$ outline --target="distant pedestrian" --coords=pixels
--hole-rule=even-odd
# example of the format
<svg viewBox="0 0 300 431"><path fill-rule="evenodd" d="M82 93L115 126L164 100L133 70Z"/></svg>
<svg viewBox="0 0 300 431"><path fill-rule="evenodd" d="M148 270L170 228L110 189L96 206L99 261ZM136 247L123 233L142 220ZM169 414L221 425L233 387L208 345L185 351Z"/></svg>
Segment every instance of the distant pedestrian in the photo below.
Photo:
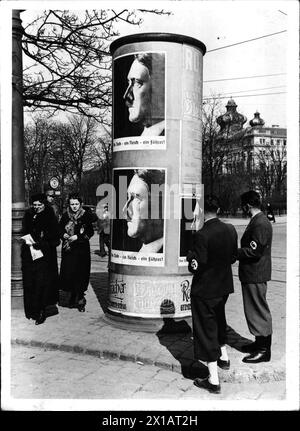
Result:
<svg viewBox="0 0 300 431"><path fill-rule="evenodd" d="M275 223L275 217L273 211L273 210L270 203L267 203L267 218L274 223Z"/></svg>
<svg viewBox="0 0 300 431"><path fill-rule="evenodd" d="M46 204L46 196L43 194L36 194L31 197L32 208L26 211L23 220L23 243L21 248L25 314L28 319L34 319L36 324L42 324L49 316L59 313L56 305L58 301L58 275L57 256L56 247L60 244L58 223L52 210Z"/></svg>
<svg viewBox="0 0 300 431"><path fill-rule="evenodd" d="M91 212L82 209L82 199L76 194L69 195L67 211L63 214L59 224L60 226L60 234L63 241L62 248L62 257L60 271L60 289L69 293L69 307L76 308L81 312L85 311L86 300L85 295L89 282L91 262L89 240L93 235L94 231L93 229Z"/></svg>
<svg viewBox="0 0 300 431"><path fill-rule="evenodd" d="M46 192L47 204L53 210L56 217L59 222L60 217L60 213L59 208L55 201L54 197L53 192L52 190L49 190Z"/></svg>
<svg viewBox="0 0 300 431"><path fill-rule="evenodd" d="M99 216L97 223L99 238L99 252L101 257L105 256L109 253L110 249L110 214L108 210L108 204L104 204L102 213ZM107 254L105 250L105 249L105 245L107 248Z"/></svg>
<svg viewBox="0 0 300 431"><path fill-rule="evenodd" d="M241 239L241 248L238 249L239 271L239 276L242 287L244 310L246 319L250 333L255 336L255 342L249 345L243 346L243 351L251 354L243 358L243 362L250 363L269 362L271 357L272 317L266 298L267 290L267 283L271 278L271 257L272 235L272 225L268 219L261 210L261 200L258 193L251 190L241 195L241 204L244 211L251 219Z"/></svg>
<svg viewBox="0 0 300 431"><path fill-rule="evenodd" d="M194 234L193 249L188 253L189 271L193 273L191 292L191 301L193 328L194 354L196 359L207 363L209 374L208 378L204 379L197 378L194 383L198 387L203 388L213 393L220 393L220 387L218 373L218 366L227 370L231 367L226 348L226 330L227 326L225 312L225 305L229 295L234 291L231 265L235 262L237 251L237 234L235 229L231 224L223 223L217 216L219 205L217 198L212 196L204 196L204 226Z"/></svg>

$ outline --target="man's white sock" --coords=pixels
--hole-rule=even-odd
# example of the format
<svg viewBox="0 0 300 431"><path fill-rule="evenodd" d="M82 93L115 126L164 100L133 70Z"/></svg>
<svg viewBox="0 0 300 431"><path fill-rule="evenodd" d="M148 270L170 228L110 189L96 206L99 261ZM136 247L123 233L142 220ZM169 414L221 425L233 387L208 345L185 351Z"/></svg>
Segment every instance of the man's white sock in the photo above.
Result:
<svg viewBox="0 0 300 431"><path fill-rule="evenodd" d="M221 346L221 355L220 359L224 361L228 361L229 358L228 357L227 350L225 345Z"/></svg>
<svg viewBox="0 0 300 431"><path fill-rule="evenodd" d="M218 385L219 383L218 372L217 361L213 361L215 362L207 362L207 364L209 372L209 377L208 379L211 384Z"/></svg>

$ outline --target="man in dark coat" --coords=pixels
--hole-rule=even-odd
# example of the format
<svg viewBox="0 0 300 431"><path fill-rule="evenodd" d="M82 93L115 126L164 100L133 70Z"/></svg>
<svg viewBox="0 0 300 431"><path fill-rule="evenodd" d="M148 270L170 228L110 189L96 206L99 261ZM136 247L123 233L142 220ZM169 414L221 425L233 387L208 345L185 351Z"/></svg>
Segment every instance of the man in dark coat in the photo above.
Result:
<svg viewBox="0 0 300 431"><path fill-rule="evenodd" d="M58 205L55 202L54 196L54 192L51 190L47 190L46 195L47 200L46 205L50 207L54 212L55 215L58 221L60 218L60 213Z"/></svg>
<svg viewBox="0 0 300 431"><path fill-rule="evenodd" d="M271 257L272 235L272 225L268 219L261 210L261 202L259 194L254 191L249 191L241 195L241 204L243 209L251 218L249 223L241 239L241 248L238 249L239 271L239 276L242 286L244 309L245 315L250 333L255 336L255 342L249 345L243 346L243 351L251 354L243 358L243 362L250 363L266 362L271 360L271 355L272 318L266 298L267 290L267 283L271 278Z"/></svg>
<svg viewBox="0 0 300 431"><path fill-rule="evenodd" d="M189 269L194 275L191 290L191 302L193 326L194 352L196 359L207 362L209 373L208 378L204 379L197 378L194 382L196 386L206 389L213 393L220 393L220 387L218 373L218 366L224 369L229 369L230 365L226 349L226 328L225 305L229 295L234 291L231 265L235 262L237 250L237 234L235 229L232 225L221 222L217 216L219 205L216 197L205 196L204 201L204 226L194 234L193 250L188 253Z"/></svg>
<svg viewBox="0 0 300 431"><path fill-rule="evenodd" d="M97 216L97 224L99 236L99 252L101 257L103 257L110 253L110 220L111 216L108 210L108 205L107 203L102 206L102 209L101 214L99 210L99 219ZM107 254L105 250L105 249L105 245L107 248Z"/></svg>

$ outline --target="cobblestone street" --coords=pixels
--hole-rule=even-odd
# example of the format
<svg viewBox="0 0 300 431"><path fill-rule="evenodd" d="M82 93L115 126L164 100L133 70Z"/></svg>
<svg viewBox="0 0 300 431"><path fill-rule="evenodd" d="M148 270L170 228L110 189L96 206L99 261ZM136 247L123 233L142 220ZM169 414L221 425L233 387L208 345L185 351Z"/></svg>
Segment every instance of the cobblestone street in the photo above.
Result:
<svg viewBox="0 0 300 431"><path fill-rule="evenodd" d="M223 383L220 395L211 394L194 386L193 381L177 373L154 366L146 365L124 361L99 358L69 352L63 352L23 346L12 346L11 395L15 398L50 399L120 399L124 398L131 399L175 399L186 400L190 399L209 400L281 400L285 398L285 381L262 383L250 382L246 383Z"/></svg>

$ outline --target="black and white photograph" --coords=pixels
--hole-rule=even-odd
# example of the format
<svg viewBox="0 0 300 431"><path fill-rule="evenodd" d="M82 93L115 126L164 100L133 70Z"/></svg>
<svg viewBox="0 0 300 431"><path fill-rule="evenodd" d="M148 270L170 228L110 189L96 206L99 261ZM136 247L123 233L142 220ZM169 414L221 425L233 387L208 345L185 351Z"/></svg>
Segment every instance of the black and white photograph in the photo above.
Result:
<svg viewBox="0 0 300 431"><path fill-rule="evenodd" d="M201 428L204 412L299 412L299 1L216 0L114 1L4 1L0 2L1 239L1 409L5 412L63 412L97 414L97 428L143 429L153 427Z"/></svg>

